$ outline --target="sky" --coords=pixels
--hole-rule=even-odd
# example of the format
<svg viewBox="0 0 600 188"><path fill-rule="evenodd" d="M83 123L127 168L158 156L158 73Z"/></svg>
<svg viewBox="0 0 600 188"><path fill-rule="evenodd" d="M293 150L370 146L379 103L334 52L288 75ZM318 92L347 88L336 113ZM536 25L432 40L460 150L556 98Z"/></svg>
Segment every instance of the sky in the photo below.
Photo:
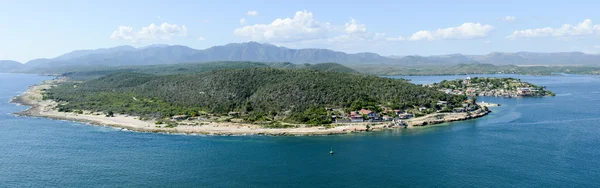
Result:
<svg viewBox="0 0 600 188"><path fill-rule="evenodd" d="M387 55L437 55L457 53L470 54L485 54L493 52L553 52L580 51L586 53L600 53L600 16L597 12L600 1L504 0L500 1L464 0L447 1L443 0L415 0L323 1L272 1L248 0L230 1L226 0L212 1L177 0L165 1L137 0L57 0L53 1L39 0L0 0L0 59L24 62L38 58L52 58L74 50L104 48L125 45L141 47L153 44L185 45L199 50L223 44L254 41L292 48L326 48L350 53L371 52Z"/></svg>

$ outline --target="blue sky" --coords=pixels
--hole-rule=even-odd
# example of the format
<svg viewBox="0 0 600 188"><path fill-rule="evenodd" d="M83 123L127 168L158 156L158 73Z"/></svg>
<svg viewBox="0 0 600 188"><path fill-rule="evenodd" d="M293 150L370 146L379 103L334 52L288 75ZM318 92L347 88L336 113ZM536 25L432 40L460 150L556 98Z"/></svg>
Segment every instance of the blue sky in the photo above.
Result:
<svg viewBox="0 0 600 188"><path fill-rule="evenodd" d="M186 45L198 49L235 42L258 41L293 48L328 48L352 53L359 52L373 52L385 55L432 55L456 53L473 54L486 54L492 52L509 52L526 51L541 52L580 51L588 53L600 53L600 16L597 12L600 2L594 1L503 1L444 1L440 0L404 1L400 0L340 1L186 1L144 1L138 0L116 1L111 0L99 1L44 1L10 1L0 1L0 58L24 62L37 58L51 58L74 50L103 48L121 45L144 46L152 44Z"/></svg>

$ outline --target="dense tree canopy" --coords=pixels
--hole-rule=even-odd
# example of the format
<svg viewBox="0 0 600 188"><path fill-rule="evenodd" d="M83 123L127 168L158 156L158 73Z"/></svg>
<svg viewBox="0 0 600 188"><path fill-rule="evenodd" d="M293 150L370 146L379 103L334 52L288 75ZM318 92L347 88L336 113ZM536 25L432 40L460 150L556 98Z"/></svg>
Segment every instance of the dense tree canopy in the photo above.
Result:
<svg viewBox="0 0 600 188"><path fill-rule="evenodd" d="M62 110L86 110L121 113L155 117L164 117L180 114L195 115L199 113L224 114L233 111L241 112L253 120L268 118L284 118L289 121L307 123L325 123L327 118L323 114L323 108L334 108L355 109L366 108L377 110L382 106L398 109L411 108L417 106L429 106L439 101L448 101L452 104L461 104L467 97L449 95L433 89L415 85L404 80L335 72L317 71L302 69L251 68L249 69L230 69L194 74L158 75L122 72L78 84L64 84L49 90L46 95L47 98L67 103L61 106Z"/></svg>
<svg viewBox="0 0 600 188"><path fill-rule="evenodd" d="M157 65L135 66L113 67L91 67L81 70L70 71L62 74L61 76L66 77L72 80L89 80L98 78L112 74L121 72L142 73L158 75L187 74L195 74L217 70L234 69L261 68L301 69L316 70L323 71L336 72L357 73L357 71L337 63L302 64L295 64L286 62L280 63L267 63L259 62L237 61L225 61L221 62L192 63L180 64Z"/></svg>

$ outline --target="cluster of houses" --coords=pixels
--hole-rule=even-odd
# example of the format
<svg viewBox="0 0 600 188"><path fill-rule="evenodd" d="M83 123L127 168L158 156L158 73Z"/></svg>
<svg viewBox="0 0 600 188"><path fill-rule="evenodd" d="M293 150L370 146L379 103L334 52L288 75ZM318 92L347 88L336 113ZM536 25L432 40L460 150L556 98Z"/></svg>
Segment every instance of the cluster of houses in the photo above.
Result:
<svg viewBox="0 0 600 188"><path fill-rule="evenodd" d="M511 98L509 97L515 98L513 97L528 96L534 96L537 91L537 90L530 88L519 88L515 90L496 89L484 90L477 88L468 88L465 90L460 90L444 89L440 90L448 94L460 95L479 96L501 97L506 97Z"/></svg>
<svg viewBox="0 0 600 188"><path fill-rule="evenodd" d="M414 117L414 114L408 113L404 111L400 110L393 110L394 114L398 117L393 117L386 115L382 115L370 110L364 109L360 109L362 110L350 112L348 116L350 120L350 122L363 122L368 121L372 122L385 121L394 121L404 119L409 119ZM336 122L341 122L344 120L339 119L335 119Z"/></svg>
<svg viewBox="0 0 600 188"><path fill-rule="evenodd" d="M476 104L472 104L472 101L468 100L462 104L462 107L455 107L452 111L455 113L469 112L474 111L478 109L478 105Z"/></svg>
<svg viewBox="0 0 600 188"><path fill-rule="evenodd" d="M374 111L366 109L362 109L357 111L353 111L348 114L342 116L338 116L334 115L331 117L332 122L340 123L359 122L379 122L390 121L397 125L402 125L406 123L402 120L412 119L416 115L403 110L393 110L384 108L382 113L378 113ZM477 110L478 105L474 104L469 99L463 103L462 107L456 107L451 110L456 113L473 111ZM188 115L176 115L171 117L171 121L196 120L204 120L201 116L196 117ZM439 101L435 104L439 107L448 107L448 101ZM429 108L424 107L420 107L415 109L422 113L428 113ZM238 117L242 114L239 112L229 112L227 115L231 117ZM334 111L334 109L330 108L326 108L327 111ZM206 114L209 116L213 116L213 114Z"/></svg>
<svg viewBox="0 0 600 188"><path fill-rule="evenodd" d="M449 89L445 88L439 90L448 94L460 95L479 96L504 97L508 97L509 98L513 97L526 96L531 96L535 95L539 91L530 87L524 87L513 89L503 89L491 88L491 85L488 84L488 86L480 86L463 88L455 89ZM471 79L472 78L468 77L462 81L466 85L471 85ZM513 79L512 83L518 83L519 81ZM508 88L508 85L505 84L503 88Z"/></svg>

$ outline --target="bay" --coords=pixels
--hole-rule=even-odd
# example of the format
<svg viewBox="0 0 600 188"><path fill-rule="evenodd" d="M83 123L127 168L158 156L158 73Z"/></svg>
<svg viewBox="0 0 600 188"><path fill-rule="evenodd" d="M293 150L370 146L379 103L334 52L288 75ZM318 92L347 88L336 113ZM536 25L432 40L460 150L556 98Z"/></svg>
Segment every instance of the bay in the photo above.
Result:
<svg viewBox="0 0 600 188"><path fill-rule="evenodd" d="M0 187L410 187L598 187L596 180L600 175L600 122L600 78L593 76L535 76L493 75L501 77L515 77L539 85L544 85L556 93L556 97L503 99L480 96L479 100L502 104L489 115L479 119L420 128L331 136L287 137L263 136L216 136L139 133L113 128L39 118L13 116L12 113L28 108L8 103L11 98L26 90L28 86L52 78L43 76L18 74L0 74ZM420 84L435 82L444 79L464 78L466 76L424 76L420 77L403 77ZM336 151L336 155L329 155L330 146Z"/></svg>

